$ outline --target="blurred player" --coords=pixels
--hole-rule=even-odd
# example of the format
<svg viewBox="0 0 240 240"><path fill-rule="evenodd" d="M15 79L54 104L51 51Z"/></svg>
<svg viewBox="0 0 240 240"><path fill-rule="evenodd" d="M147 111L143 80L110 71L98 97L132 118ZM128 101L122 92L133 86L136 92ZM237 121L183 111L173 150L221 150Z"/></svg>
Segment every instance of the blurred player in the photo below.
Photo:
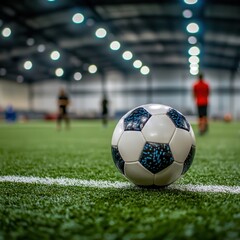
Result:
<svg viewBox="0 0 240 240"><path fill-rule="evenodd" d="M62 120L64 120L66 125L66 128L69 129L69 118L67 110L67 108L70 102L68 97L64 89L62 87L59 92L58 99L58 110L57 125L57 129L60 130L61 128L61 124Z"/></svg>
<svg viewBox="0 0 240 240"><path fill-rule="evenodd" d="M208 129L208 113L207 115L208 107L208 99L210 91L210 87L208 83L205 81L202 73L200 73L199 76L198 80L194 83L193 88L193 93L198 112L198 126L200 135L204 134Z"/></svg>
<svg viewBox="0 0 240 240"><path fill-rule="evenodd" d="M14 123L12 122L16 122L17 118L17 114L13 107L14 106L9 105L9 107L8 105L5 111L5 117L6 121L10 123L10 122Z"/></svg>
<svg viewBox="0 0 240 240"><path fill-rule="evenodd" d="M108 122L108 101L106 96L104 95L101 103L102 111L102 122L104 127L106 127Z"/></svg>

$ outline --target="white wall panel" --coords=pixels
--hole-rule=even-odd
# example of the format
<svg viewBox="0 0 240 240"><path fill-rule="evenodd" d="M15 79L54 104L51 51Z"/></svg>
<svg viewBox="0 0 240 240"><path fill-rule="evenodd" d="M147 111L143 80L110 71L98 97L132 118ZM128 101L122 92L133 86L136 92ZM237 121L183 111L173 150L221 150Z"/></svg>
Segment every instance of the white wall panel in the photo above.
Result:
<svg viewBox="0 0 240 240"><path fill-rule="evenodd" d="M22 110L28 110L29 108L29 89L28 85L23 83L21 84L6 80L4 80L0 79L0 107L3 108L8 107L6 106L12 105L15 109Z"/></svg>
<svg viewBox="0 0 240 240"><path fill-rule="evenodd" d="M155 72L152 72L152 78L149 82L146 77L137 72L133 74L123 74L116 71L112 71L105 75L105 87L110 104L110 111L113 115L116 112L124 112L138 105L145 104L151 102L169 105L183 112L189 112L196 113L195 105L192 95L192 87L196 78L185 71L165 69L159 69ZM102 95L102 76L98 74L88 74L79 81L72 81L67 83L59 79L52 79L33 84L33 109L37 111L56 112L57 108L57 96L60 88L63 87L68 90L71 100L70 111L80 114L91 113L100 113L100 106ZM205 72L205 79L210 83L211 89L210 104L209 111L211 116L218 116L230 112L236 116L240 116L240 105L239 107L240 98L239 90L234 95L229 92L231 72L221 70L217 71L209 70ZM12 103L20 108L28 109L29 105L28 100L29 94L27 85L23 84L11 83L6 84L5 81L0 81L0 95L1 105ZM234 88L240 88L240 72L234 76ZM150 88L152 89L151 94L146 90Z"/></svg>

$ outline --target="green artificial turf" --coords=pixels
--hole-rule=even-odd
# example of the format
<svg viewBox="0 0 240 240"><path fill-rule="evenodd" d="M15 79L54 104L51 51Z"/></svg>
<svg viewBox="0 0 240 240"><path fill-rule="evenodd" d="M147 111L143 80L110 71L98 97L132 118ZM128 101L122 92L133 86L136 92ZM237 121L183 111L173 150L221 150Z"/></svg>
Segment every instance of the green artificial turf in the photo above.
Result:
<svg viewBox="0 0 240 240"><path fill-rule="evenodd" d="M174 190L104 189L65 186L15 183L6 183L0 183L0 239L131 239L240 239L240 195L223 193L205 193L187 192ZM111 136L116 122L111 122L108 128L103 128L99 121L72 122L72 127L70 131L56 131L54 123L45 123L41 122L16 124L9 125L4 123L0 123L0 176L12 175L46 177L65 177L70 178L118 181L127 181L117 170L112 161L110 148ZM192 166L185 176L176 182L180 184L194 184L240 186L240 123L216 123L210 124L210 132L205 136L197 136L197 151Z"/></svg>

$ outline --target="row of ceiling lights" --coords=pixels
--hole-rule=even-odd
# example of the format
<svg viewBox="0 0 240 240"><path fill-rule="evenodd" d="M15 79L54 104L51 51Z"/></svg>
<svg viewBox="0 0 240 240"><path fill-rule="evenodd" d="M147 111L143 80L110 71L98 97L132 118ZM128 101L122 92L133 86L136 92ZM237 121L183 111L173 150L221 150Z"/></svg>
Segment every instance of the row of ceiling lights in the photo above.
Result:
<svg viewBox="0 0 240 240"><path fill-rule="evenodd" d="M150 74L149 73L150 71L149 67L145 66L143 66L142 62L138 59L133 62L133 66L136 68L140 68L140 72L144 75ZM82 23L84 20L84 16L80 13L76 13L72 18L73 22L77 24ZM99 38L104 38L107 36L107 32L106 29L102 28L98 28L95 33L96 37ZM121 47L121 46L120 42L116 41L112 41L109 46L111 50L116 51L120 49ZM127 61L132 59L133 57L133 55L131 51L124 51L122 54L122 58Z"/></svg>
<svg viewBox="0 0 240 240"><path fill-rule="evenodd" d="M195 75L199 73L199 59L198 55L200 54L200 49L196 46L192 46L188 52L190 56L189 58L190 68L190 74ZM140 72L144 75L149 74L150 70L147 66L142 66L142 62L140 60L136 60L132 63L135 68L140 68ZM199 27L197 23L189 23L186 28L187 32L194 34L199 31ZM77 13L73 15L72 20L74 23L79 24L84 21L84 17L81 13ZM97 38L105 38L108 32L103 28L98 28L95 33ZM110 44L110 49L116 51L120 49L121 45L118 41L112 41ZM122 54L123 59L128 61L132 59L133 55L131 51L124 51ZM11 34L11 30L8 26L2 29L2 37L9 37ZM53 61L60 59L60 53L56 50L51 52L50 56ZM186 8L183 12L183 16L186 18L191 18L193 15L192 11ZM24 69L29 70L33 67L32 61L28 60L23 63ZM197 38L192 35L188 37L188 41L191 45L195 45L197 42ZM55 71L55 76L59 77L63 76L64 72L63 68L57 68ZM90 65L88 68L89 73L97 73L97 65ZM73 76L75 80L79 80L82 78L82 74L79 72L75 72ZM44 44L40 44L37 48L38 52L44 52L46 48ZM27 40L27 46L33 46L35 41L32 37ZM193 4L197 3L197 0L183 0L187 4ZM2 70L1 68L1 72L7 72ZM2 26L2 21L0 23Z"/></svg>
<svg viewBox="0 0 240 240"><path fill-rule="evenodd" d="M50 58L55 61L59 59L60 58L60 54L59 51L55 50L50 53ZM10 28L9 27L5 27L2 31L2 36L6 38L10 37L11 33L12 33ZM26 60L23 64L23 68L26 70L31 70L33 66L33 65L32 61L28 60ZM90 65L89 64L88 71L89 73L93 74L97 72L97 68L96 65L92 65L94 64ZM55 71L55 75L58 77L59 77L63 76L64 72L65 71L61 68L57 68ZM40 52L40 53L45 51L46 49L45 45L43 44L39 44L37 47L37 51ZM26 42L27 45L29 46L33 46L35 42L36 41L32 38L28 38ZM82 74L79 72L75 72L73 76L75 80L79 80L82 78ZM5 68L1 68L0 71L0 75L3 76L7 74L7 72ZM17 81L20 83L23 82L24 79L22 75L18 75L17 77ZM74 22L77 21L80 23L79 16L79 14L75 14L73 17ZM0 19L0 26L2 25L2 21Z"/></svg>
<svg viewBox="0 0 240 240"><path fill-rule="evenodd" d="M148 66L143 66L142 61L138 59L133 62L134 69L135 68L140 68L140 72L144 75L145 75L149 74L150 70ZM79 24L83 22L84 20L84 15L80 13L77 13L73 15L72 20L74 23ZM95 33L96 37L99 38L105 38L107 35L107 33L106 29L102 28L98 28ZM110 46L111 50L116 51L120 49L121 47L121 46L120 42L116 41L112 41L110 44ZM133 55L131 51L124 51L122 54L122 58L127 61L132 59L133 57Z"/></svg>
<svg viewBox="0 0 240 240"><path fill-rule="evenodd" d="M149 74L150 70L148 66L143 66L142 61L138 59L133 62L134 69L135 68L140 69L140 72L144 75L145 75ZM84 21L84 17L83 14L79 13L75 13L72 17L72 21L76 24L80 24ZM98 28L95 33L96 38L105 38L107 35L107 31L103 28ZM111 50L115 51L120 50L121 46L120 42L116 41L112 41L109 46ZM59 51L55 50L50 53L50 58L54 61L59 60L61 55ZM133 57L133 55L131 51L124 51L122 54L122 58L127 61L131 60ZM2 36L6 38L10 37L11 33L12 33L10 28L9 27L5 27L2 31ZM26 60L23 64L23 68L26 70L31 70L33 66L33 65L32 61L28 60ZM98 69L96 65L93 64L88 66L88 72L92 74L96 73ZM58 77L62 77L64 74L64 69L62 68L57 68L55 71L55 75ZM41 53L45 51L46 49L45 45L40 43L37 47L37 51ZM73 78L78 81L79 80L81 80L82 76L81 72L76 72L73 74ZM26 42L28 46L33 46L35 42L36 41L32 38L28 38ZM24 78L20 75L16 78L18 82L22 82ZM4 74L5 76L6 72L5 69L1 69L0 75ZM21 79L18 81L19 76L21 76ZM1 21L0 25L2 25Z"/></svg>
<svg viewBox="0 0 240 240"><path fill-rule="evenodd" d="M198 56L200 54L200 50L198 46L196 46L197 42L197 40L196 36L192 35L188 37L188 42L189 44L194 45L189 48L188 53L190 56L188 60L190 65L190 74L195 75L197 75L199 72L199 64L200 60ZM187 32L191 34L195 34L199 31L199 27L197 23L192 22L188 24L186 28ZM183 17L188 19L192 18L193 14L191 10L189 9L185 9L183 12ZM185 3L189 5L191 5L196 4L198 0L184 0Z"/></svg>

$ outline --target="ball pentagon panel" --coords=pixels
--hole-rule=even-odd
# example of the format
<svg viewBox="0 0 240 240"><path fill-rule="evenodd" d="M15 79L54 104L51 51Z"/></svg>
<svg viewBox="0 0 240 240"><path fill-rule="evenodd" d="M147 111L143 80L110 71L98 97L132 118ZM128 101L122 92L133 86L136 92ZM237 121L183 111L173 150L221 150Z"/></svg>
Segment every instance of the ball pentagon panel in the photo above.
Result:
<svg viewBox="0 0 240 240"><path fill-rule="evenodd" d="M183 166L182 175L186 173L189 169L192 164L195 154L195 148L196 150L195 146L192 145L192 146L186 159L184 162Z"/></svg>
<svg viewBox="0 0 240 240"><path fill-rule="evenodd" d="M151 114L146 110L142 107L139 107L134 110L128 115L125 117L124 122L124 130L127 131L141 131L144 126L148 120L151 116Z"/></svg>
<svg viewBox="0 0 240 240"><path fill-rule="evenodd" d="M172 121L175 125L178 129L179 128L189 131L190 129L190 125L184 116L178 111L174 109L170 109L167 113L167 114Z"/></svg>
<svg viewBox="0 0 240 240"><path fill-rule="evenodd" d="M171 152L170 148L168 144L164 144L154 143L147 142L144 147L140 158L139 161L144 167L154 174L159 172L173 163L174 159Z"/></svg>
<svg viewBox="0 0 240 240"><path fill-rule="evenodd" d="M118 150L118 147L116 146L112 146L112 154L113 160L115 164L115 165L119 171L123 174L124 174L124 165L125 163L120 154Z"/></svg>

